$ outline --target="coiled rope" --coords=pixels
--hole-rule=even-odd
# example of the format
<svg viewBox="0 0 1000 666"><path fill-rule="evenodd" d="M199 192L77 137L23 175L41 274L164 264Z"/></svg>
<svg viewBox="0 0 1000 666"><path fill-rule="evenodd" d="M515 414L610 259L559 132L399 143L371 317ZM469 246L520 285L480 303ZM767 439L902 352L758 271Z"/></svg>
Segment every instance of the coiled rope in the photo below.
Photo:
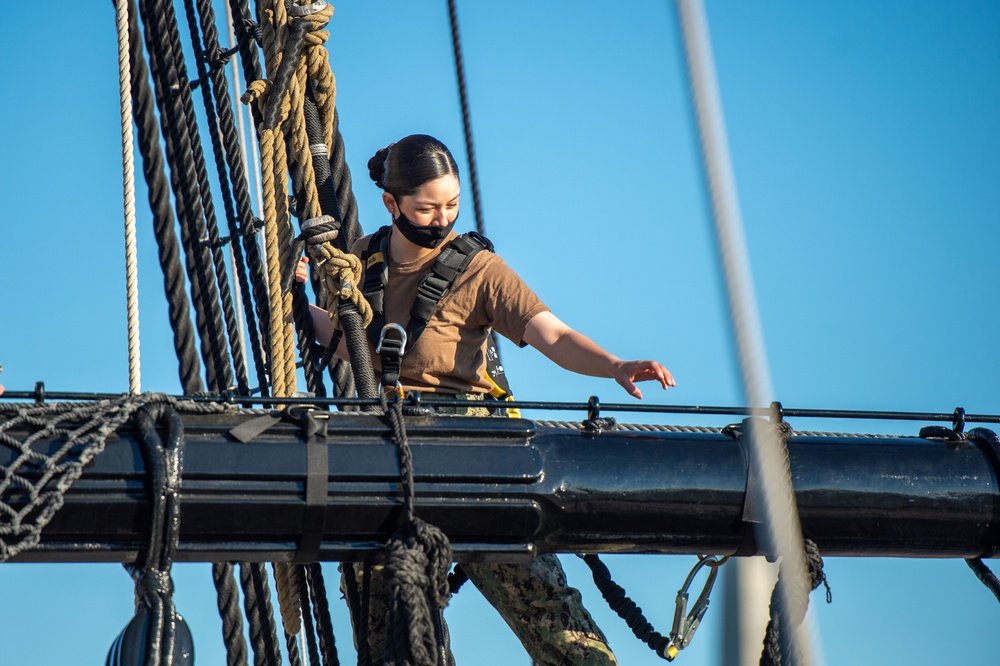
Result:
<svg viewBox="0 0 1000 666"><path fill-rule="evenodd" d="M129 384L129 392L134 395L140 394L141 387L137 262L132 121L130 51L127 0L116 0L116 26L118 37L119 87L121 111L123 180L126 275Z"/></svg>

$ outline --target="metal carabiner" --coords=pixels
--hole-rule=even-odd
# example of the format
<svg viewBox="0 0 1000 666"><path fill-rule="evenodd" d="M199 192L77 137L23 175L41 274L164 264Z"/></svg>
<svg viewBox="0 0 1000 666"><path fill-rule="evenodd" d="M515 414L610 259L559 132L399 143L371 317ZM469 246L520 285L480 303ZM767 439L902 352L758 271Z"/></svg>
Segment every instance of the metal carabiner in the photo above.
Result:
<svg viewBox="0 0 1000 666"><path fill-rule="evenodd" d="M682 587L677 593L675 611L672 628L670 635L671 644L667 651L666 657L668 661L672 661L680 651L689 645L700 623L708 608L710 601L709 597L718 575L718 568L728 560L728 556L720 557L713 556L702 556L687 577ZM710 572L701 592L690 611L686 611L689 597L688 591L698 572L705 566L709 567Z"/></svg>
<svg viewBox="0 0 1000 666"><path fill-rule="evenodd" d="M394 330L398 332L401 337L400 356L402 356L406 348L407 340L407 335L405 329L400 325L396 323L388 323L381 330L376 352L380 354L385 340L387 331Z"/></svg>

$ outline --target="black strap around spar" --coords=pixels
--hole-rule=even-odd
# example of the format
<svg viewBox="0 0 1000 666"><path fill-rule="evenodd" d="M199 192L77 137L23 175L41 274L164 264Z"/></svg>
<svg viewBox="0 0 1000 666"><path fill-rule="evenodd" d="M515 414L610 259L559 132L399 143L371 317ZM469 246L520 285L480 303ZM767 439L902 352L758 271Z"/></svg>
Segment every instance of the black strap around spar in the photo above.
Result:
<svg viewBox="0 0 1000 666"><path fill-rule="evenodd" d="M441 301L449 292L455 281L466 269L477 254L483 250L494 252L493 244L478 232L467 232L454 239L443 250L429 272L419 283L416 296L410 311L410 319L406 326L407 348L411 348L426 326ZM367 249L362 255L365 272L362 291L372 308L373 320L368 329L368 337L373 345L378 345L381 332L386 323L384 309L384 292L388 279L388 239L390 227L386 225L373 234Z"/></svg>

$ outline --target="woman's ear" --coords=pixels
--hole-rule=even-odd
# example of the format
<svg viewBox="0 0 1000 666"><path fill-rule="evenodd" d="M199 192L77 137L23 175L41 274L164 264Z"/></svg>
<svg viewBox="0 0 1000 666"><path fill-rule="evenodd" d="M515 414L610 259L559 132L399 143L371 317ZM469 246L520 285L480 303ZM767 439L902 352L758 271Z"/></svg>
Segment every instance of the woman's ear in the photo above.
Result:
<svg viewBox="0 0 1000 666"><path fill-rule="evenodd" d="M398 207L395 200L394 196L388 192L383 192L382 197L383 202L386 208L390 213L394 219L397 215L397 211Z"/></svg>

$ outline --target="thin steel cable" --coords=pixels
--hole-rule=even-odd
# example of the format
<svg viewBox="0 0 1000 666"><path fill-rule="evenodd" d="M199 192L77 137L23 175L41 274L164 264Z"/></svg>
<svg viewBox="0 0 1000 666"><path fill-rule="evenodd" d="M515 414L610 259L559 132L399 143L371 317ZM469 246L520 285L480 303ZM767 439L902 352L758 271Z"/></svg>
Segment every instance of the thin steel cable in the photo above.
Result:
<svg viewBox="0 0 1000 666"><path fill-rule="evenodd" d="M132 120L130 51L127 0L116 0L116 25L118 37L118 55L121 113L124 213L126 276L128 345L129 383L129 393L137 396L141 391L140 350L137 270L136 229Z"/></svg>
<svg viewBox="0 0 1000 666"><path fill-rule="evenodd" d="M676 0L679 14L702 147L705 169L711 195L717 241L725 280L731 317L746 397L751 405L770 404L773 394L756 302L723 117L705 12L701 0ZM803 539L785 450L778 438L765 428L754 428L749 449L752 460L759 474L768 546L782 558L781 597L788 611L795 613L802 602L795 589L808 588L806 564L802 549ZM807 664L812 660L805 628L790 637L790 664Z"/></svg>

